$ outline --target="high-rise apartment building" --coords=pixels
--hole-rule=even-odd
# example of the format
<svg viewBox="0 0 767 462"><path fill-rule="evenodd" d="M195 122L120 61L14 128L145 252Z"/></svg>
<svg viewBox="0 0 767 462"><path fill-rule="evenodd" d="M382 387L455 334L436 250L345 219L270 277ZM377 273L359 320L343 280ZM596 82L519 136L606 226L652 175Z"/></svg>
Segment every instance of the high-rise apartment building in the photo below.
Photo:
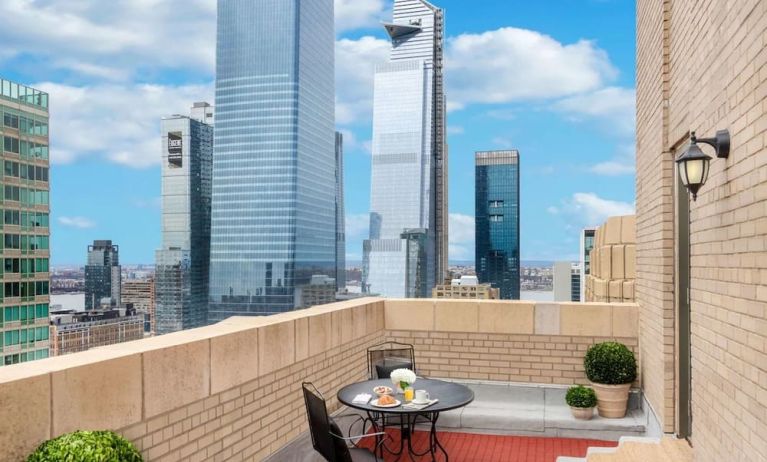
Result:
<svg viewBox="0 0 767 462"><path fill-rule="evenodd" d="M49 333L48 322L50 280L49 267L49 179L48 94L4 79L0 79L0 143L4 172L0 180L2 184L2 245L3 267L0 276L3 286L0 302L0 366L49 357Z"/></svg>
<svg viewBox="0 0 767 462"><path fill-rule="evenodd" d="M155 285L153 277L148 279L133 279L123 281L121 285L121 300L123 307L131 307L139 313L145 315L145 332L156 333L156 314Z"/></svg>
<svg viewBox="0 0 767 462"><path fill-rule="evenodd" d="M553 283L554 301L575 302L581 301L580 295L581 291L581 271L580 266L569 261L560 261L553 264Z"/></svg>
<svg viewBox="0 0 767 462"><path fill-rule="evenodd" d="M445 277L447 265L448 219L447 208L447 149L445 139L445 99L443 85L444 12L424 0L394 0L393 22L383 24L392 41L389 61L376 66L375 76L370 223L370 235L363 245L363 291L390 297L428 297L432 288Z"/></svg>
<svg viewBox="0 0 767 462"><path fill-rule="evenodd" d="M209 312L211 321L218 321L234 315L264 315L293 310L300 305L295 289L310 283L313 275L336 276L336 215L334 127L335 96L334 87L334 16L332 0L219 0L218 7L215 143L213 166L213 190Z"/></svg>
<svg viewBox="0 0 767 462"><path fill-rule="evenodd" d="M475 158L476 162L475 173L475 224L476 270L481 283L489 283L500 290L501 299L519 299L520 295L520 186L519 153L515 150L499 151L477 152Z"/></svg>
<svg viewBox="0 0 767 462"><path fill-rule="evenodd" d="M213 126L209 124L213 119L213 108L207 103L195 103L190 117L178 115L165 118L161 121L162 145L162 248L156 251L155 281L156 317L154 324L157 333L162 334L207 325L210 252L211 207L213 145Z"/></svg>
<svg viewBox="0 0 767 462"><path fill-rule="evenodd" d="M93 244L88 246L87 261L85 268L85 309L88 310L100 308L105 305L112 307L119 307L121 302L121 267L119 263L119 246L113 245L111 240L94 240Z"/></svg>
<svg viewBox="0 0 767 462"><path fill-rule="evenodd" d="M594 247L595 243L595 237L596 227L591 227L582 229L580 237L580 280L579 284L580 292L579 301L586 301L586 283L587 277L590 273L591 263L591 251Z"/></svg>
<svg viewBox="0 0 767 462"><path fill-rule="evenodd" d="M339 291L345 289L346 285L346 260L345 219L344 196L344 164L343 135L336 131L335 138L335 156L336 162L335 175L336 187L335 206L336 226L336 289Z"/></svg>

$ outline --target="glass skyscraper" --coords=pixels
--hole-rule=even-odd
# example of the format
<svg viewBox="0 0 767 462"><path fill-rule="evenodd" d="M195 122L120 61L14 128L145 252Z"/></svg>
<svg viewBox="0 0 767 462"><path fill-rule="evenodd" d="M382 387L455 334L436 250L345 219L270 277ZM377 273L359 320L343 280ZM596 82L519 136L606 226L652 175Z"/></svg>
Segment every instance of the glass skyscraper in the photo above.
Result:
<svg viewBox="0 0 767 462"><path fill-rule="evenodd" d="M445 104L442 69L444 22L443 11L423 0L395 0L393 8L393 22L383 24L392 41L389 62L378 65L375 74L374 118L373 125L370 235L363 245L363 291L390 297L428 297L436 283L443 280L447 263L447 156L445 141Z"/></svg>
<svg viewBox="0 0 767 462"><path fill-rule="evenodd" d="M520 196L519 153L515 150L505 151L476 152L475 188L476 200L475 209L476 270L480 283L489 283L500 290L501 299L520 299Z"/></svg>
<svg viewBox="0 0 767 462"><path fill-rule="evenodd" d="M119 246L113 244L111 240L95 240L92 245L88 246L87 255L87 262L85 268L85 309L88 310L101 308L104 301L110 307L119 307L121 303L121 267L119 263Z"/></svg>
<svg viewBox="0 0 767 462"><path fill-rule="evenodd" d="M49 205L49 125L48 94L35 89L0 78L0 150L4 173L0 176L3 220L0 226L3 266L0 275L3 287L0 293L0 366L49 357L49 292L50 284L49 261L50 212Z"/></svg>
<svg viewBox="0 0 767 462"><path fill-rule="evenodd" d="M213 150L213 126L205 122L213 122L213 109L208 103L195 103L191 117L177 116L165 118L161 121L162 145L162 248L156 252L155 286L156 308L155 328L158 335L201 326L207 324L210 244L211 185Z"/></svg>
<svg viewBox="0 0 767 462"><path fill-rule="evenodd" d="M333 0L218 0L215 146L213 177L209 317L214 322L235 315L265 315L292 310L301 304L296 295L296 288L310 283L313 274L336 278L336 225L334 121L334 23Z"/></svg>

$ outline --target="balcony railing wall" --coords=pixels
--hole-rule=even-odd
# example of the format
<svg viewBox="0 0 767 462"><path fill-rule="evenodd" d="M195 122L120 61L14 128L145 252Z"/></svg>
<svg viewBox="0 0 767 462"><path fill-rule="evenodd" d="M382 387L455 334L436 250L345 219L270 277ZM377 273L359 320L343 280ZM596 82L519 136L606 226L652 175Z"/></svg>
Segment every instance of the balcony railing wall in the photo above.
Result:
<svg viewBox="0 0 767 462"><path fill-rule="evenodd" d="M434 377L550 383L585 382L580 366L584 349L594 341L617 338L635 348L637 333L637 305L583 304L551 304L520 302L425 300L387 300L367 298L267 317L233 318L216 325L0 369L0 460L21 460L45 439L78 429L114 429L134 442L149 461L236 460L260 460L273 453L307 429L300 388L302 380L312 380L328 398L332 409L339 407L334 395L342 385L366 378L366 348L388 338L415 343L420 373Z"/></svg>

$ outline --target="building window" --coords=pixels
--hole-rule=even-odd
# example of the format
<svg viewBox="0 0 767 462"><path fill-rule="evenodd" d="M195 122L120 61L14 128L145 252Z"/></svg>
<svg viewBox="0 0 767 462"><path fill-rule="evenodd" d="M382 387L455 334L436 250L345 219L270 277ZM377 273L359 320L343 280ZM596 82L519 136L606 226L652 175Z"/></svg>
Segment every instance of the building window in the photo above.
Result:
<svg viewBox="0 0 767 462"><path fill-rule="evenodd" d="M503 222L503 215L500 215L496 214L494 215L490 215L489 218L490 222Z"/></svg>
<svg viewBox="0 0 767 462"><path fill-rule="evenodd" d="M504 201L502 200L492 200L494 201L489 201L489 207L492 208L502 208L504 205Z"/></svg>

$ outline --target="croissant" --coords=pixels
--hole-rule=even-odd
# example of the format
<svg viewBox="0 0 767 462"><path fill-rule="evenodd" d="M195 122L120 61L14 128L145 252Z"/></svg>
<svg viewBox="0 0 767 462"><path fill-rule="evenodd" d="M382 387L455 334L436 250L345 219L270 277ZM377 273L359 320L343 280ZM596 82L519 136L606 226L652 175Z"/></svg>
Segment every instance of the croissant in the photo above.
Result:
<svg viewBox="0 0 767 462"><path fill-rule="evenodd" d="M381 405L388 405L395 404L396 400L392 397L388 395L382 395L378 400L378 404Z"/></svg>

